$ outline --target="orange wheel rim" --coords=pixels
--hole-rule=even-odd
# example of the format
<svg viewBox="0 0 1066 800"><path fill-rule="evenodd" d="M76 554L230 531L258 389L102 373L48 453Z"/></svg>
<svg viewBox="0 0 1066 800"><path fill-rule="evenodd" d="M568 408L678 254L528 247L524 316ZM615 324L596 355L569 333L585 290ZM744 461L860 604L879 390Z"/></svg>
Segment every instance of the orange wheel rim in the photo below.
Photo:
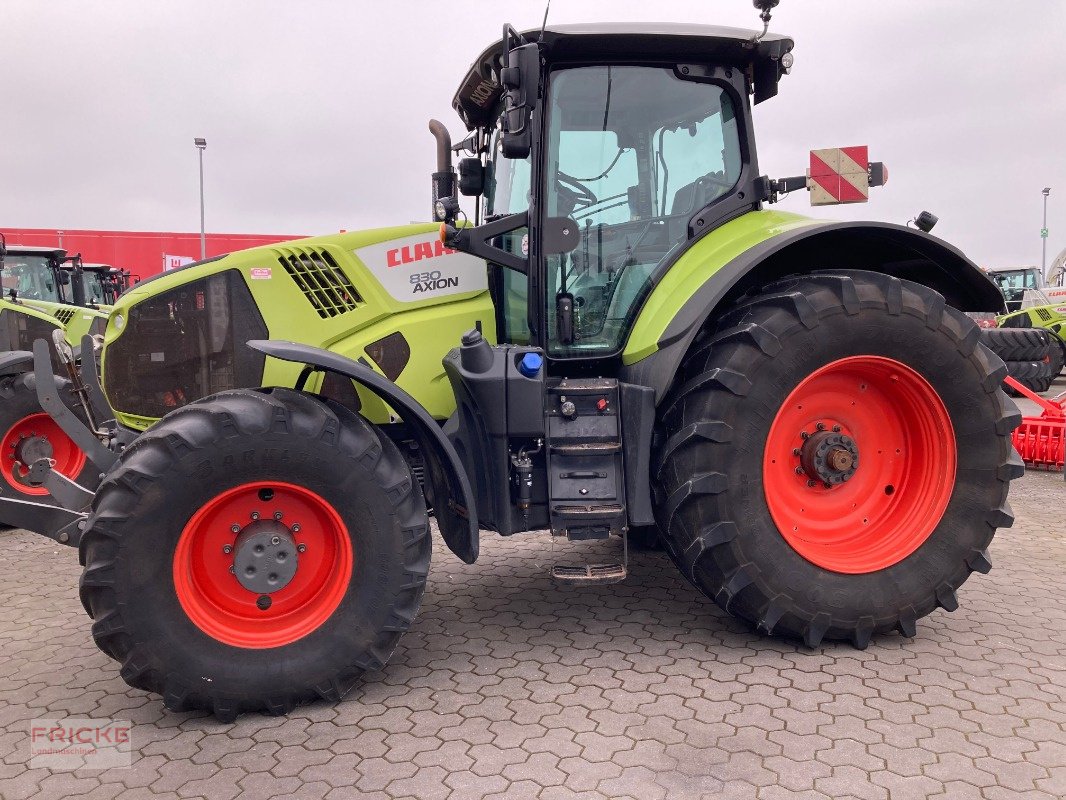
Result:
<svg viewBox="0 0 1066 800"><path fill-rule="evenodd" d="M946 407L934 388L918 372L895 360L877 356L855 356L832 362L809 375L790 394L773 419L764 450L764 495L772 518L783 538L803 558L827 570L850 574L868 573L893 566L912 554L928 539L943 517L954 488L957 460L954 432Z"/></svg>
<svg viewBox="0 0 1066 800"><path fill-rule="evenodd" d="M85 454L67 435L47 413L39 412L24 417L9 428L0 441L0 471L8 483L21 493L38 496L48 495L47 488L28 486L25 481L31 462L41 457L48 457L54 460L53 470L74 481L84 468L87 459Z"/></svg>
<svg viewBox="0 0 1066 800"><path fill-rule="evenodd" d="M178 600L189 619L204 633L223 643L242 648L257 649L285 646L315 631L332 615L347 593L353 566L353 552L347 528L335 508L319 495L303 487L281 482L249 482L220 493L199 509L184 527L173 556L173 579ZM258 575L245 574L256 557L254 548L264 546L279 560ZM264 583L268 570L277 579L271 584Z"/></svg>

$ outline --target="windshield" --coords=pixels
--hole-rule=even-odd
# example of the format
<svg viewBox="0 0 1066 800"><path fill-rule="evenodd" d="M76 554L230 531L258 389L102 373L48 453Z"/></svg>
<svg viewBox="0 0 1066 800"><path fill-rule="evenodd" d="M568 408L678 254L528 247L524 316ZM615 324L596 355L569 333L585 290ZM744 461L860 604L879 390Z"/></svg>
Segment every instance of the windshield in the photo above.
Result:
<svg viewBox="0 0 1066 800"><path fill-rule="evenodd" d="M547 257L549 351L554 355L593 355L617 350L653 272L688 236L688 221L694 213L730 193L740 177L742 164L735 110L728 94L718 85L680 79L672 68L631 66L589 66L554 72L549 91L549 124L546 185L546 214L551 217L570 217L578 222L582 237L573 252ZM556 297L573 294L574 340L562 341L555 319Z"/></svg>
<svg viewBox="0 0 1066 800"><path fill-rule="evenodd" d="M1022 269L996 272L991 273L991 277L996 282L1007 301L1013 302L1021 300L1026 289L1040 288L1040 282L1036 270L1030 269Z"/></svg>
<svg viewBox="0 0 1066 800"><path fill-rule="evenodd" d="M23 255L7 253L4 260L2 278L3 289L5 294L14 288L20 298L58 302L62 300L51 265L51 259L46 255Z"/></svg>
<svg viewBox="0 0 1066 800"><path fill-rule="evenodd" d="M101 273L88 270L84 270L82 274L82 279L84 290L86 303L98 305L109 302L105 300L105 295L101 281Z"/></svg>

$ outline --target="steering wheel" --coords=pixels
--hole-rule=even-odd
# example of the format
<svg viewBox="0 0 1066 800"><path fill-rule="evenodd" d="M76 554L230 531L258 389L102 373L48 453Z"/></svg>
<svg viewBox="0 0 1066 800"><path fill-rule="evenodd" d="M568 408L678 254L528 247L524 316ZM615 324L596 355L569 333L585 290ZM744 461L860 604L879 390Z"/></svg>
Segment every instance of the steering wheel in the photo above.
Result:
<svg viewBox="0 0 1066 800"><path fill-rule="evenodd" d="M583 201L586 206L594 204L598 201L598 197L585 186L585 185L575 178L560 171L557 174L557 181L567 187L578 196L575 199Z"/></svg>

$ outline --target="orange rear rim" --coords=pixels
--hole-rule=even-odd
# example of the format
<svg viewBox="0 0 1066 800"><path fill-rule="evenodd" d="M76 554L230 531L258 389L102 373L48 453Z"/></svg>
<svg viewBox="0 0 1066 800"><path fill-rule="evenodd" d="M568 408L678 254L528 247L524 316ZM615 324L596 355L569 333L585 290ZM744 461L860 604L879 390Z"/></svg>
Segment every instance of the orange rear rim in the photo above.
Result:
<svg viewBox="0 0 1066 800"><path fill-rule="evenodd" d="M771 425L764 452L764 494L772 518L783 538L805 559L830 571L852 574L868 573L895 565L916 551L930 536L943 517L954 488L957 458L954 433L946 407L934 388L918 372L895 360L877 356L855 356L832 362L809 375L790 393Z"/></svg>

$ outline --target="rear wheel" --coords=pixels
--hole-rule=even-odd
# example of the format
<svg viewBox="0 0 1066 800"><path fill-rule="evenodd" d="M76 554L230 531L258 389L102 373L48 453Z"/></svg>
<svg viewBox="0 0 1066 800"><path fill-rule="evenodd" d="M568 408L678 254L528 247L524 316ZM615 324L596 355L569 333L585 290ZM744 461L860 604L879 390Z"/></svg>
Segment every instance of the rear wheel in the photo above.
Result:
<svg viewBox="0 0 1066 800"><path fill-rule="evenodd" d="M6 496L54 505L55 501L43 487L32 487L25 481L29 465L39 458L54 459L57 472L89 489L96 488L100 479L100 471L88 461L84 452L68 437L42 408L37 398L34 373L24 373L0 378L0 477ZM69 381L57 377L61 397L69 398Z"/></svg>
<svg viewBox="0 0 1066 800"><path fill-rule="evenodd" d="M224 720L246 711L287 712L297 704L316 697L338 701L364 671L380 669L415 616L423 592L430 558L429 526L422 494L396 446L368 422L337 403L286 389L233 391L212 396L168 415L129 447L99 489L83 540L82 601L94 620L93 635L98 647L122 663L122 675L129 685L161 693L171 709L207 708Z"/></svg>
<svg viewBox="0 0 1066 800"><path fill-rule="evenodd" d="M726 315L685 358L677 387L661 406L661 445L657 458L660 529L669 551L686 575L725 610L768 632L800 637L811 647L825 638L848 640L864 648L873 634L893 630L914 636L916 621L939 606L952 611L957 605L955 591L972 572L991 568L986 549L997 527L1009 527L1013 518L1006 500L1009 481L1024 471L1009 438L1020 416L999 387L1006 370L979 341L979 329L929 288L876 273L848 272L791 277L775 284Z"/></svg>

